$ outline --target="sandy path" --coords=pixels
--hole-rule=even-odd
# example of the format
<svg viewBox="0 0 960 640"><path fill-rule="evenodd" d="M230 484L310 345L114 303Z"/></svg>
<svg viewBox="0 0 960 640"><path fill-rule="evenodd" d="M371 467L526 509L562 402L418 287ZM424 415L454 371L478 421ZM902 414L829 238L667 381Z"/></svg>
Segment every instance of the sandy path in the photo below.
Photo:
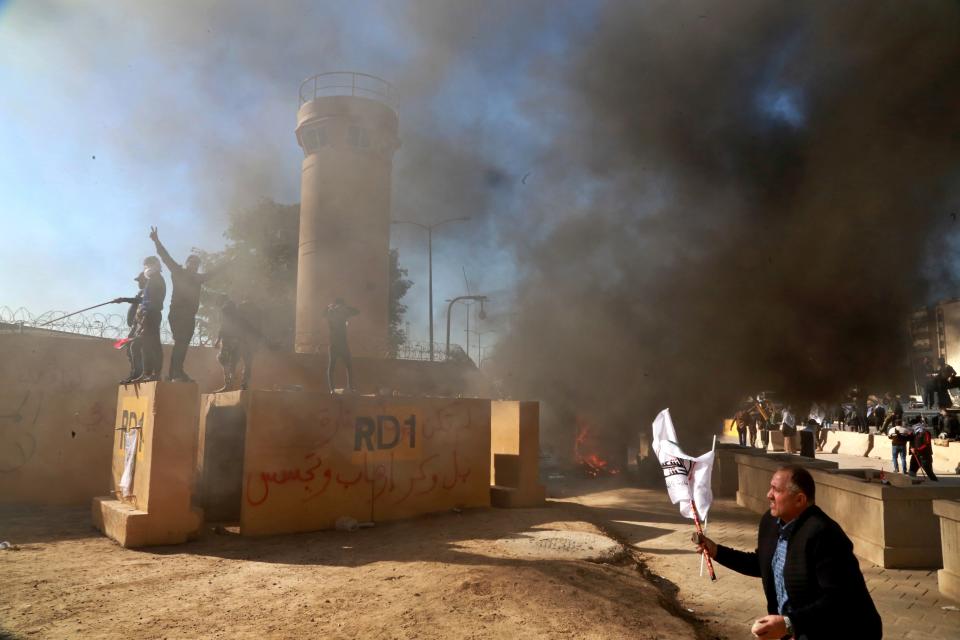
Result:
<svg viewBox="0 0 960 640"><path fill-rule="evenodd" d="M0 552L0 637L51 638L438 638L696 638L696 630L689 622L671 615L661 604L662 594L642 577L631 559L614 565L568 560L536 560L517 555L498 541L538 529L596 531L573 506L552 505L542 509L474 511L436 515L355 532L325 532L252 539L207 531L200 540L185 545L127 551L91 530L87 509L0 509L0 539L16 543L20 550Z"/></svg>

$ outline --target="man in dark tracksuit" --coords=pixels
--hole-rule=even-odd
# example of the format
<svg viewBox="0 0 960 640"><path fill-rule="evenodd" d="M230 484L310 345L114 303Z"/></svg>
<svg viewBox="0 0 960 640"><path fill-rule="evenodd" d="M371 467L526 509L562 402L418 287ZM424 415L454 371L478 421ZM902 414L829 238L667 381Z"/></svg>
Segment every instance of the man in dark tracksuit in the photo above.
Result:
<svg viewBox="0 0 960 640"><path fill-rule="evenodd" d="M139 339L142 351L143 365L143 374L134 382L146 382L159 381L162 373L163 357L160 335L163 305L166 293L166 284L161 274L162 268L159 259L155 256L149 256L144 261L144 274L146 281L138 312L138 321L141 327Z"/></svg>
<svg viewBox="0 0 960 640"><path fill-rule="evenodd" d="M767 639L793 637L802 640L845 638L872 640L882 638L882 622L868 591L851 543L839 525L815 505L815 484L808 471L796 465L780 467L773 476L767 496L770 501L770 510L762 516L759 526L757 550L753 552L745 552L719 545L702 535L698 541L698 549L706 551L722 565L749 576L761 577L767 601L767 615L754 623L752 631L756 637Z"/></svg>
<svg viewBox="0 0 960 640"><path fill-rule="evenodd" d="M130 329L127 338L126 346L128 360L130 364L130 371L128 377L121 381L121 384L128 384L141 376L143 372L143 365L142 350L140 338L139 308L147 281L145 275L141 272L133 279L139 284L139 290L136 296L115 298L114 302L125 302L130 304L127 314L127 324Z"/></svg>
<svg viewBox="0 0 960 640"><path fill-rule="evenodd" d="M156 227L151 227L150 238L153 240L158 253L171 274L173 290L168 316L168 320L174 340L168 373L168 380L187 382L192 381L183 369L186 354L195 330L196 316L199 306L201 287L211 276L211 272L199 274L200 258L195 255L190 255L182 266L175 262L159 239Z"/></svg>
<svg viewBox="0 0 960 640"><path fill-rule="evenodd" d="M334 393L334 373L337 360L343 360L347 373L348 390L354 392L352 361L347 338L347 325L350 317L360 314L358 310L345 304L341 298L337 298L334 303L328 305L324 314L328 322L329 329L328 376L328 382L330 393Z"/></svg>

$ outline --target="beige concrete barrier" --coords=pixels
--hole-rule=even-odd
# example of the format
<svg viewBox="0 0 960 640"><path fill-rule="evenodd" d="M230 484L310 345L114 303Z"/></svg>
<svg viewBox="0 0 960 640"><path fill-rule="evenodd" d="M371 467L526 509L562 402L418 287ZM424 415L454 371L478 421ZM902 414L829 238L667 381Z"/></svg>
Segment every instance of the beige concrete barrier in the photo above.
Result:
<svg viewBox="0 0 960 640"><path fill-rule="evenodd" d="M823 450L828 453L838 453L866 457L874 450L875 438L874 434L829 430L828 429ZM882 436L877 436L877 440L884 440L889 444L889 440ZM889 446L888 446L885 453L889 453ZM886 458L891 457L887 454Z"/></svg>
<svg viewBox="0 0 960 640"><path fill-rule="evenodd" d="M726 442L718 442L712 475L711 484L714 496L732 498L736 497L739 484L738 473L738 466L736 462L736 455L764 455L764 450L756 448L741 447L737 444Z"/></svg>
<svg viewBox="0 0 960 640"><path fill-rule="evenodd" d="M458 507L490 506L490 400L415 398L402 399L331 395L327 393L253 391L249 393L244 449L243 490L239 528L243 536L333 528L338 517L345 516L361 521L385 521Z"/></svg>
<svg viewBox="0 0 960 640"><path fill-rule="evenodd" d="M938 584L940 592L945 596L951 598L956 601L960 601L960 501L954 500L933 500L933 513L939 517L942 554L943 560L943 568L938 571Z"/></svg>
<svg viewBox="0 0 960 640"><path fill-rule="evenodd" d="M932 510L932 500L937 499L960 499L960 487L929 484L910 484L908 479L900 475L891 475L889 479L897 484L884 485L880 483L875 470L828 470L823 461L814 461L788 456L786 460L773 456L737 455L736 459L739 473L738 504L761 514L768 509L766 494L772 474L784 462L800 464L809 469L817 485L816 503L831 517L838 522L853 542L856 555L887 568L939 568L942 564L939 523Z"/></svg>
<svg viewBox="0 0 960 640"><path fill-rule="evenodd" d="M495 507L528 507L541 506L545 500L545 488L539 481L539 402L493 401L491 405L491 475L492 480L491 499Z"/></svg>
<svg viewBox="0 0 960 640"><path fill-rule="evenodd" d="M770 487L770 481L774 472L779 466L787 464L798 464L811 471L815 469L832 470L838 469L838 462L811 459L790 454L761 454L739 453L732 454L737 465L737 483L736 498L739 505L758 513L763 513L768 510L769 502L766 497Z"/></svg>
<svg viewBox="0 0 960 640"><path fill-rule="evenodd" d="M182 543L198 532L202 519L202 512L192 506L193 483L197 447L198 391L195 383L148 383L119 388L117 419L112 456L112 495L94 498L92 506L93 525L125 547L134 547ZM122 480L125 474L132 474L132 483L128 483L125 490Z"/></svg>
<svg viewBox="0 0 960 640"><path fill-rule="evenodd" d="M868 457L881 460L890 461L892 457L891 442L885 434L871 434L828 430L824 452ZM960 442L935 439L933 443L933 466L936 473L955 473L960 461Z"/></svg>

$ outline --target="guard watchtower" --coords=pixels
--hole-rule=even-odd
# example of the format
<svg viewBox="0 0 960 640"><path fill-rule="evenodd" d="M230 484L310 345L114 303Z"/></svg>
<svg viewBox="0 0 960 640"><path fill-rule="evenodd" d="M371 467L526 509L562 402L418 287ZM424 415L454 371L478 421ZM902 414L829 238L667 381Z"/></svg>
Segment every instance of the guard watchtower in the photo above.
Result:
<svg viewBox="0 0 960 640"><path fill-rule="evenodd" d="M375 76L352 72L335 72L316 75L301 83L296 135L305 156L302 165L295 345L296 351L310 353L327 348L329 332L322 312L338 296L362 312L351 321L350 335L352 351L359 356L384 356L388 333L389 259L392 159L399 145L395 90L391 84Z"/></svg>

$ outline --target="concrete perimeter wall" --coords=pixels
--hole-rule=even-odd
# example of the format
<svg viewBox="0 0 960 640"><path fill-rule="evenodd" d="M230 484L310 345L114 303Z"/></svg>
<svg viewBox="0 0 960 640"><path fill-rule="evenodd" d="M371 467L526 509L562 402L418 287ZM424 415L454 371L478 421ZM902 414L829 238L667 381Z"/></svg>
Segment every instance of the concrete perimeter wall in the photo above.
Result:
<svg viewBox="0 0 960 640"><path fill-rule="evenodd" d="M332 396L328 393L255 391L248 395L240 527L243 536L333 528L338 517L349 516L360 522L391 520L458 507L481 507L490 505L490 401L477 399L379 398L359 396Z"/></svg>
<svg viewBox="0 0 960 640"><path fill-rule="evenodd" d="M111 450L116 412L118 381L129 373L125 351L112 349L112 340L27 334L0 334L0 503L86 505L95 496L107 494L111 488ZM458 364L356 358L354 366L359 390L368 394L384 388L406 394L418 394L487 396L486 382L475 368ZM326 355L281 353L261 350L255 358L252 389L298 387L308 390L326 390ZM210 392L223 384L215 348L191 347L186 360L186 370L198 382L201 394ZM165 364L169 359L169 346L165 346Z"/></svg>
<svg viewBox="0 0 960 640"><path fill-rule="evenodd" d="M88 505L93 497L111 493L111 456L117 412L118 382L129 373L125 351L112 349L112 340L77 337L54 337L0 333L0 503ZM187 359L188 368L201 385L210 386L219 381L219 369L212 349L193 348Z"/></svg>

